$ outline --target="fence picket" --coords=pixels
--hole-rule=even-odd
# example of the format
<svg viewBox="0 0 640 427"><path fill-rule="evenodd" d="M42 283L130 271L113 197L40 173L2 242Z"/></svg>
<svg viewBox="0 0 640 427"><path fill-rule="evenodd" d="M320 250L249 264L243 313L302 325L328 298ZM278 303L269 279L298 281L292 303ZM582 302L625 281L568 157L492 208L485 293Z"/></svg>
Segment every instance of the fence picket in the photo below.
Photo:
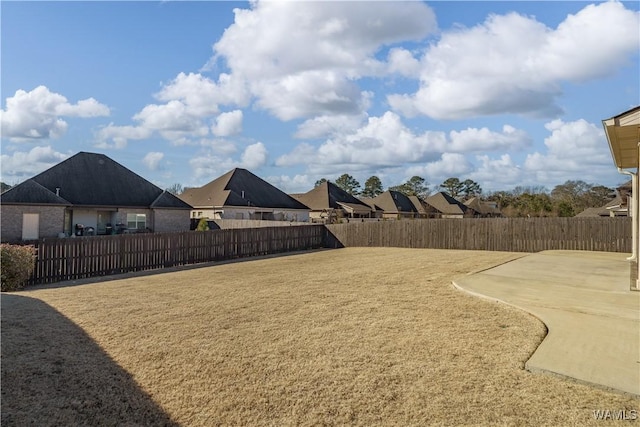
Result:
<svg viewBox="0 0 640 427"><path fill-rule="evenodd" d="M323 224L291 227L270 227L251 229L237 229L215 230L199 232L193 231L176 233L138 234L107 236L80 237L42 240L36 243L37 256L36 265L28 284L41 284L99 276L146 270L259 255L324 247L325 232Z"/></svg>
<svg viewBox="0 0 640 427"><path fill-rule="evenodd" d="M631 218L505 218L479 219L436 219L366 222L326 225L327 230L341 246L378 247L408 247L442 249L467 249L524 252L534 252L560 249L623 252L631 253Z"/></svg>

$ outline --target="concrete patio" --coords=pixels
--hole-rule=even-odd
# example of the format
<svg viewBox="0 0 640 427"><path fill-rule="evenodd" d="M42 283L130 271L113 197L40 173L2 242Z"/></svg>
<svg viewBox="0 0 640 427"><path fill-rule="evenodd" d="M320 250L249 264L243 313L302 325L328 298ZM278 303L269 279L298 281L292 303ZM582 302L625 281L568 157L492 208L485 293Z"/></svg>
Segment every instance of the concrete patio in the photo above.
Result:
<svg viewBox="0 0 640 427"><path fill-rule="evenodd" d="M531 372L545 372L573 378L579 381L640 396L640 292L629 291L629 267L628 254L578 251L547 251L525 256L509 263L456 280L454 286L477 296L500 301L527 311L542 320L548 328L548 335L525 365Z"/></svg>

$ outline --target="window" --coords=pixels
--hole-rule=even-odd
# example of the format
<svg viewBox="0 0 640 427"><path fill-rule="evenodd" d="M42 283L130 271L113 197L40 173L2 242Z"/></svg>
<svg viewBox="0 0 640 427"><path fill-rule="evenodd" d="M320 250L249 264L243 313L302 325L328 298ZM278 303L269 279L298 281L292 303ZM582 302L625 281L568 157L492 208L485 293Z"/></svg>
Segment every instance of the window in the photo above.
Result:
<svg viewBox="0 0 640 427"><path fill-rule="evenodd" d="M146 227L146 214L142 214L128 213L127 216L127 229L133 229L144 230Z"/></svg>

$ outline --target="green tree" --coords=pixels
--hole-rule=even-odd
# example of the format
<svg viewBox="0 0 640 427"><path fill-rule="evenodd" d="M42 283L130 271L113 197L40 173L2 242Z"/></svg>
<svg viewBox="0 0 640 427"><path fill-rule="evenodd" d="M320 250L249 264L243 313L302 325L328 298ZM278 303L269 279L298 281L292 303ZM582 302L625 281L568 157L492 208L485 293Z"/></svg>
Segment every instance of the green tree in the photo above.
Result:
<svg viewBox="0 0 640 427"><path fill-rule="evenodd" d="M467 198L476 196L480 196L482 192L480 185L476 182L470 179L466 179L466 180L462 182L462 186L461 193Z"/></svg>
<svg viewBox="0 0 640 427"><path fill-rule="evenodd" d="M401 192L405 195L410 196L416 196L423 199L429 196L430 192L429 185L424 178L417 176L412 176L409 180L402 184L397 186L390 187L389 190Z"/></svg>
<svg viewBox="0 0 640 427"><path fill-rule="evenodd" d="M463 182L461 182L458 178L452 177L445 180L440 186L442 188L451 196L457 199L461 194L463 190L464 186Z"/></svg>
<svg viewBox="0 0 640 427"><path fill-rule="evenodd" d="M600 185L596 185L591 188L584 196L585 207L600 207L606 204L615 198L616 194L614 190L608 187Z"/></svg>
<svg viewBox="0 0 640 427"><path fill-rule="evenodd" d="M514 197L512 193L505 191L497 191L487 195L486 200L489 201L496 202L499 209L505 208L511 205L513 202Z"/></svg>
<svg viewBox="0 0 640 427"><path fill-rule="evenodd" d="M523 193L516 198L513 205L516 211L516 216L533 216L537 217L548 216L552 216L553 210L553 204L549 195L545 193Z"/></svg>
<svg viewBox="0 0 640 427"><path fill-rule="evenodd" d="M383 191L382 183L379 177L375 176L372 176L367 179L365 183L364 188L361 194L365 197L374 197L384 192Z"/></svg>
<svg viewBox="0 0 640 427"><path fill-rule="evenodd" d="M335 184L340 188L352 195L358 195L360 192L360 186L359 182L355 178L350 175L345 173L335 180Z"/></svg>
<svg viewBox="0 0 640 427"><path fill-rule="evenodd" d="M320 178L322 179L317 180L314 185L314 188L318 187L324 183L326 182L330 182L325 178Z"/></svg>
<svg viewBox="0 0 640 427"><path fill-rule="evenodd" d="M599 186L596 187L581 180L567 180L564 184L558 185L551 191L551 197L557 210L559 215L566 216L572 211L574 215L589 207L596 207L604 205L609 200L608 197L613 191L607 187Z"/></svg>
<svg viewBox="0 0 640 427"><path fill-rule="evenodd" d="M12 186L3 182L0 182L0 193L4 192L9 189L13 187Z"/></svg>
<svg viewBox="0 0 640 427"><path fill-rule="evenodd" d="M579 199L593 187L589 184L581 180L568 180L563 184L557 185L551 192L552 199L559 201L563 201L571 203L573 205L579 203Z"/></svg>
<svg viewBox="0 0 640 427"><path fill-rule="evenodd" d="M562 201L558 204L556 209L559 217L571 217L575 216L576 213L570 203L565 201Z"/></svg>
<svg viewBox="0 0 640 427"><path fill-rule="evenodd" d="M413 195L423 199L429 196L430 190L428 182L423 178L419 176L413 176L405 183L408 187L411 194L409 195Z"/></svg>

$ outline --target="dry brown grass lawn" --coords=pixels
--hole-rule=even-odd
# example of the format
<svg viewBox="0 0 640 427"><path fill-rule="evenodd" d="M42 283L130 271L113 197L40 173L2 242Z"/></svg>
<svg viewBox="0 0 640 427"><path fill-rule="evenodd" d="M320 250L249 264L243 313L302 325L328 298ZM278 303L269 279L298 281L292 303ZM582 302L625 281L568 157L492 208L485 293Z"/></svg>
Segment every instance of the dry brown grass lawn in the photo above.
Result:
<svg viewBox="0 0 640 427"><path fill-rule="evenodd" d="M507 306L468 296L452 287L451 279L519 257L511 253L375 248L352 248L233 263L183 271L76 286L15 293L2 296L2 425L178 424L188 426L239 425L602 425L591 416L594 409L638 409L637 399L553 377L526 372L522 366L544 336L545 326L535 318Z"/></svg>

